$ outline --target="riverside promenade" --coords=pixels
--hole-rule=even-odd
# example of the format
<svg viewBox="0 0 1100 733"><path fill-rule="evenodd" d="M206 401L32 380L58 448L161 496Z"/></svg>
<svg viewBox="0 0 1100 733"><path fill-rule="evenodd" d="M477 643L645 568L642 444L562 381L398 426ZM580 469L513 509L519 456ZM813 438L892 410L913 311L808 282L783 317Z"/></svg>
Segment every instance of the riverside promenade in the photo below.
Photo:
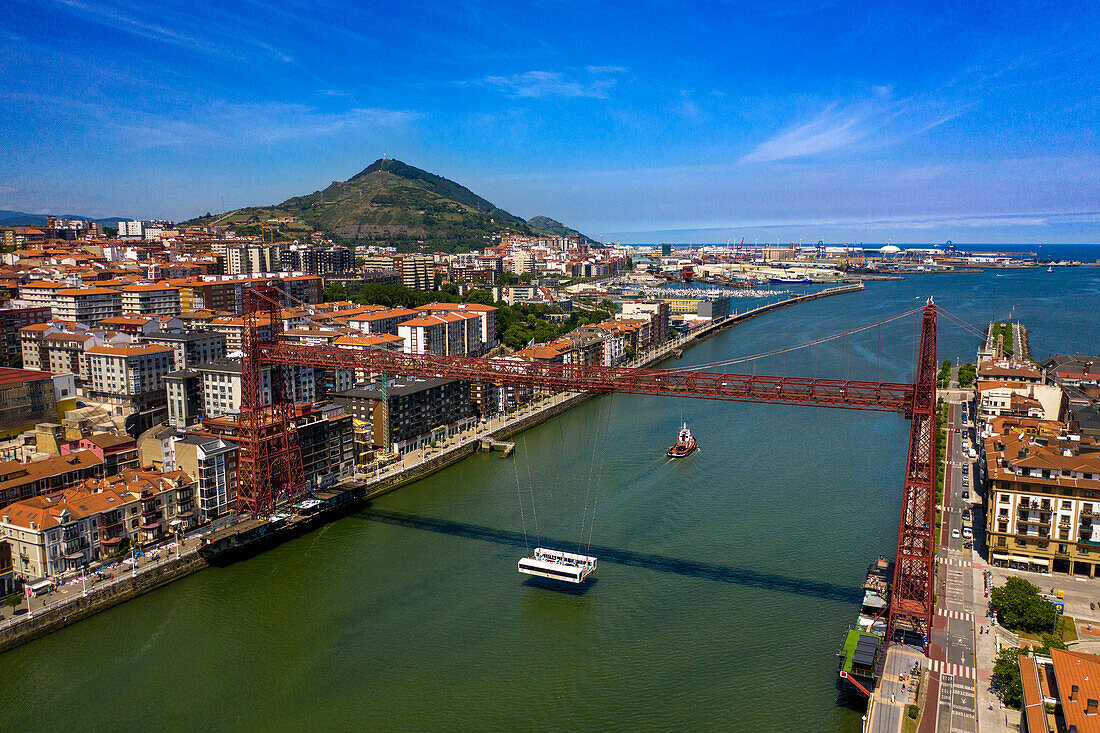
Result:
<svg viewBox="0 0 1100 733"><path fill-rule="evenodd" d="M424 478L479 451L483 440L500 442L561 414L594 396L586 393L557 393L543 396L513 412L496 416L441 442L438 447L414 451L389 464L369 467L321 493L333 494L346 493L353 500L339 505L339 509L323 516L293 519L273 528L266 519L226 516L175 541L128 556L93 564L83 575L73 574L53 579L56 589L48 594L24 600L16 613L6 608L0 621L0 653L20 645L211 565L211 548L224 546L249 552L248 544L255 544L257 552L339 517L350 507ZM836 287L759 306L707 325L639 354L623 366L647 367L678 356L692 344L751 318L802 302L864 290L861 284Z"/></svg>

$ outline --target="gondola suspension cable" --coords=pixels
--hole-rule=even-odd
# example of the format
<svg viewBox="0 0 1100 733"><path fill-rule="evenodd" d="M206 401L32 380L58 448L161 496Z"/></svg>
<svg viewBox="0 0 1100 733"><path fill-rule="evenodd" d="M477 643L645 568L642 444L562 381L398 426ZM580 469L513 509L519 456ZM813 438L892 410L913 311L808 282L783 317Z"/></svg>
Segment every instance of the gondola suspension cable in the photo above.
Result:
<svg viewBox="0 0 1100 733"><path fill-rule="evenodd" d="M595 461L598 450L599 440L601 414L602 404L598 409L596 417L595 435L593 441L593 450L589 468L589 475L586 484L585 495L577 547L578 552L584 544L584 529L588 514L588 501L591 494L593 474L595 469Z"/></svg>
<svg viewBox="0 0 1100 733"><path fill-rule="evenodd" d="M695 365L678 369L673 369L668 371L698 371L704 369L741 363L760 359L821 344L829 341L848 336L903 318L910 316L922 310L920 307L882 320L853 329L799 344L780 348L756 354Z"/></svg>
<svg viewBox="0 0 1100 733"><path fill-rule="evenodd" d="M531 465L526 438L525 432L523 436L524 452L527 465L527 470L529 478L530 495L532 504L532 512L537 541L537 545L541 546L541 536L537 516L537 512L533 487L533 478L531 470Z"/></svg>
<svg viewBox="0 0 1100 733"><path fill-rule="evenodd" d="M596 510L598 505L599 492L602 481L602 474L606 459L607 452L605 449L601 454L600 468L597 477L596 490L593 500L592 515L589 521L589 534L588 541L586 545L586 553L590 552L596 514ZM609 434L609 426L615 392L611 392L610 397L604 429L604 440L606 445Z"/></svg>
<svg viewBox="0 0 1100 733"><path fill-rule="evenodd" d="M523 530L525 546L525 550L530 553L530 550L526 528L521 486L518 471L518 459L512 461L514 467L516 483L517 497L519 504L521 523Z"/></svg>

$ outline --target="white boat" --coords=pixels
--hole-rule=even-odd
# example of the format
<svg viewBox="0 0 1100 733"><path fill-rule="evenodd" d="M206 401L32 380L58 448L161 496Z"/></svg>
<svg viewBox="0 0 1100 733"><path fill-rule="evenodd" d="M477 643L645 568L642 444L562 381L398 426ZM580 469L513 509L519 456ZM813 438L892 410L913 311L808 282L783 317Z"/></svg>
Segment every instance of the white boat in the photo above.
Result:
<svg viewBox="0 0 1100 733"><path fill-rule="evenodd" d="M593 557L544 548L536 548L532 557L521 558L518 562L518 569L520 573L578 584L583 582L596 568L597 558Z"/></svg>
<svg viewBox="0 0 1100 733"><path fill-rule="evenodd" d="M1053 272L1053 269L1052 265L1048 265L1046 272L1051 273Z"/></svg>

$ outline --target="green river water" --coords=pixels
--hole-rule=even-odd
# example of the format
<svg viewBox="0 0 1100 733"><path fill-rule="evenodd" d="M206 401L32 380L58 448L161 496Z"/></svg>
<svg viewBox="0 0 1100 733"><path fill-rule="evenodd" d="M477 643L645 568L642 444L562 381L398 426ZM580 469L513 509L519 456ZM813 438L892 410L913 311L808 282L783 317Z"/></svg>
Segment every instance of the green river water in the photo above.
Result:
<svg viewBox="0 0 1100 733"><path fill-rule="evenodd" d="M900 416L878 413L617 395L600 397L519 437L516 458L480 455L381 499L351 516L251 559L202 572L1 656L0 728L4 730L476 730L493 729L858 731L861 712L836 705L835 652L857 609L865 566L880 552L893 553L908 425ZM688 366L798 343L918 307L928 295L979 327L1019 302L1015 315L1032 327L1032 352L1100 350L1094 318L1100 307L1100 269L916 277L770 313L701 344L666 366ZM726 369L731 371L903 381L911 379L918 320L914 317L810 349ZM592 515L591 545L600 567L585 592L563 593L516 574L516 561L539 535L545 545L573 550ZM664 454L684 416L702 449L687 460L669 461ZM977 341L941 320L940 356L972 356Z"/></svg>

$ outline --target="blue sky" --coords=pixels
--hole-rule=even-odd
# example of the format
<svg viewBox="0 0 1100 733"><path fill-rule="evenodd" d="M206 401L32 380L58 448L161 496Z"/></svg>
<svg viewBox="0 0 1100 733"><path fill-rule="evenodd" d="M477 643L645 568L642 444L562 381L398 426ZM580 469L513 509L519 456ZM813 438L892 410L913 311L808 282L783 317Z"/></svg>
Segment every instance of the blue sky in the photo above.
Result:
<svg viewBox="0 0 1100 733"><path fill-rule="evenodd" d="M384 153L454 179L519 216L550 215L595 236L632 241L815 240L884 242L1100 242L1100 10L1095 2L912 5L792 2L378 2L240 0L217 4L176 0L9 0L0 36L0 209L182 219L211 210L280 201L352 176Z"/></svg>

